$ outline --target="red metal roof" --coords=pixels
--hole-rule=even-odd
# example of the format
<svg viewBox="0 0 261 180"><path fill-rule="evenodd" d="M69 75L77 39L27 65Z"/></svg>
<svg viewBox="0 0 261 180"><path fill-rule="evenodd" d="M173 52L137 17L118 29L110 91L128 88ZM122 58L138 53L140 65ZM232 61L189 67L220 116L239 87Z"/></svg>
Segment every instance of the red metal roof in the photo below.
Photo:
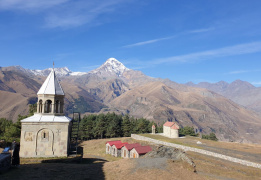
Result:
<svg viewBox="0 0 261 180"><path fill-rule="evenodd" d="M121 149L124 145L129 144L126 142L122 142L124 143L118 143L114 144L117 149Z"/></svg>
<svg viewBox="0 0 261 180"><path fill-rule="evenodd" d="M136 151L139 155L148 153L148 152L152 151L152 148L149 146L140 146L132 148L136 150Z"/></svg>
<svg viewBox="0 0 261 180"><path fill-rule="evenodd" d="M171 127L171 129L175 129L178 130L179 128L180 127L176 124L175 124Z"/></svg>
<svg viewBox="0 0 261 180"><path fill-rule="evenodd" d="M142 146L138 143L133 143L135 144L128 144L124 145L128 151L129 151L135 147Z"/></svg>
<svg viewBox="0 0 261 180"><path fill-rule="evenodd" d="M111 146L115 144L122 143L120 140L115 140L117 141L108 141L107 140L106 145L107 143Z"/></svg>
<svg viewBox="0 0 261 180"><path fill-rule="evenodd" d="M176 123L172 122L168 122L170 121L166 122L163 126L171 127L172 126Z"/></svg>

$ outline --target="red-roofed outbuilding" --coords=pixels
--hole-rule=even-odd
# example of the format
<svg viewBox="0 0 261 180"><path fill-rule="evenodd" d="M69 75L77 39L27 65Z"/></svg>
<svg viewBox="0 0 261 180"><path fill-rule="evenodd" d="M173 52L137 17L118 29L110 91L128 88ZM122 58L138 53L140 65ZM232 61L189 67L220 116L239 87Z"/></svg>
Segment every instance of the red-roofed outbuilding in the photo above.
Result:
<svg viewBox="0 0 261 180"><path fill-rule="evenodd" d="M121 148L125 145L129 143L126 142L122 142L124 143L115 143L115 144L111 146L111 155L116 157L120 157L121 155Z"/></svg>
<svg viewBox="0 0 261 180"><path fill-rule="evenodd" d="M150 146L137 146L139 147L134 147L130 152L130 158L138 158L143 155L144 155L149 152L153 150L152 149Z"/></svg>
<svg viewBox="0 0 261 180"><path fill-rule="evenodd" d="M134 143L136 144L128 144L124 145L121 149L121 157L126 158L130 158L130 153L131 149L133 149L135 147L142 146L138 143Z"/></svg>
<svg viewBox="0 0 261 180"><path fill-rule="evenodd" d="M106 144L106 154L111 154L112 152L112 146L115 144L123 143L119 140L115 140L117 141L107 141Z"/></svg>

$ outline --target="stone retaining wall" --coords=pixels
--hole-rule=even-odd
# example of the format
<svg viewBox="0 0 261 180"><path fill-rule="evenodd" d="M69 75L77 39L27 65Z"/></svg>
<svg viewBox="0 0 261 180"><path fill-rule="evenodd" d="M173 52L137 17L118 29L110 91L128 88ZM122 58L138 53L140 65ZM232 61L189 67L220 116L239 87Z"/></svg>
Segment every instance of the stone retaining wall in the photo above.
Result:
<svg viewBox="0 0 261 180"><path fill-rule="evenodd" d="M131 134L131 137L134 139L143 141L147 141L152 143L157 144L168 146L181 149L185 151L190 151L206 155L211 156L222 159L230 161L236 163L261 169L261 164L256 163L240 159L228 156L221 154L220 154L205 150L194 148L182 145L175 144L157 140L150 138L142 136L135 134Z"/></svg>

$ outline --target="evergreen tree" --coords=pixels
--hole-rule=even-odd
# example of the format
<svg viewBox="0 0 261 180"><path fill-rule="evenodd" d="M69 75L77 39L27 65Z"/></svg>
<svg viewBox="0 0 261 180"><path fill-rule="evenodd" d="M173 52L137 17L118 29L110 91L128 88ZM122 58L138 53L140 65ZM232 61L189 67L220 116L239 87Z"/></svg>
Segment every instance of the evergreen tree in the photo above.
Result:
<svg viewBox="0 0 261 180"><path fill-rule="evenodd" d="M137 119L132 118L134 117L130 117L127 115L123 116L115 114L116 113L107 113L106 115L104 114L94 115L84 116L81 122L80 123L79 132L80 138L84 138L89 139L94 138L115 137L121 137L123 136L128 137L133 133L147 133L151 132L151 128L152 124L156 124L154 123L149 121L143 118ZM157 124L156 126L158 129Z"/></svg>
<svg viewBox="0 0 261 180"><path fill-rule="evenodd" d="M191 136L196 136L195 132L193 127L186 126L182 128L180 128L179 133L180 136L190 135Z"/></svg>
<svg viewBox="0 0 261 180"><path fill-rule="evenodd" d="M127 115L126 114L123 118L122 125L122 134L124 137L128 137L130 136L132 132L132 128L133 128L131 123L130 120L129 116Z"/></svg>
<svg viewBox="0 0 261 180"><path fill-rule="evenodd" d="M37 104L29 104L29 115L27 116L31 116L34 115L35 112L37 112Z"/></svg>
<svg viewBox="0 0 261 180"><path fill-rule="evenodd" d="M5 118L1 118L0 121L0 136L4 136L5 133L7 128L12 124L12 121L10 121Z"/></svg>
<svg viewBox="0 0 261 180"><path fill-rule="evenodd" d="M159 125L161 126L156 126L156 132L159 133L163 133L163 124Z"/></svg>
<svg viewBox="0 0 261 180"><path fill-rule="evenodd" d="M105 115L103 114L99 114L96 119L96 121L94 129L94 133L95 137L99 138L97 137L103 138L106 132L107 127Z"/></svg>
<svg viewBox="0 0 261 180"><path fill-rule="evenodd" d="M210 133L209 138L211 140L217 141L218 140L215 134L216 133L211 132L213 133Z"/></svg>
<svg viewBox="0 0 261 180"><path fill-rule="evenodd" d="M136 128L138 133L146 133L150 132L149 127L149 121L148 121L143 118L141 118L137 120L137 124Z"/></svg>
<svg viewBox="0 0 261 180"><path fill-rule="evenodd" d="M211 133L208 135L202 135L202 139L207 139L211 140L218 141L217 137L216 137L215 133L211 132L213 133Z"/></svg>
<svg viewBox="0 0 261 180"><path fill-rule="evenodd" d="M79 135L82 140L82 138L87 139L92 139L94 135L93 134L94 123L96 119L97 116L95 115L90 115L88 116L84 116L80 123L79 130Z"/></svg>

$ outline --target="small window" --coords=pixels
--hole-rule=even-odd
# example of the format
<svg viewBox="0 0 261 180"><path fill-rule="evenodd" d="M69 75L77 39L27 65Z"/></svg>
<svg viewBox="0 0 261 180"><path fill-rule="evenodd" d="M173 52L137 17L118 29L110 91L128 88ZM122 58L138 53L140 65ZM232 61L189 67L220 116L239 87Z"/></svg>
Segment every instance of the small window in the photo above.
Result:
<svg viewBox="0 0 261 180"><path fill-rule="evenodd" d="M49 131L47 130L43 130L41 133L41 141L48 141L49 139Z"/></svg>

